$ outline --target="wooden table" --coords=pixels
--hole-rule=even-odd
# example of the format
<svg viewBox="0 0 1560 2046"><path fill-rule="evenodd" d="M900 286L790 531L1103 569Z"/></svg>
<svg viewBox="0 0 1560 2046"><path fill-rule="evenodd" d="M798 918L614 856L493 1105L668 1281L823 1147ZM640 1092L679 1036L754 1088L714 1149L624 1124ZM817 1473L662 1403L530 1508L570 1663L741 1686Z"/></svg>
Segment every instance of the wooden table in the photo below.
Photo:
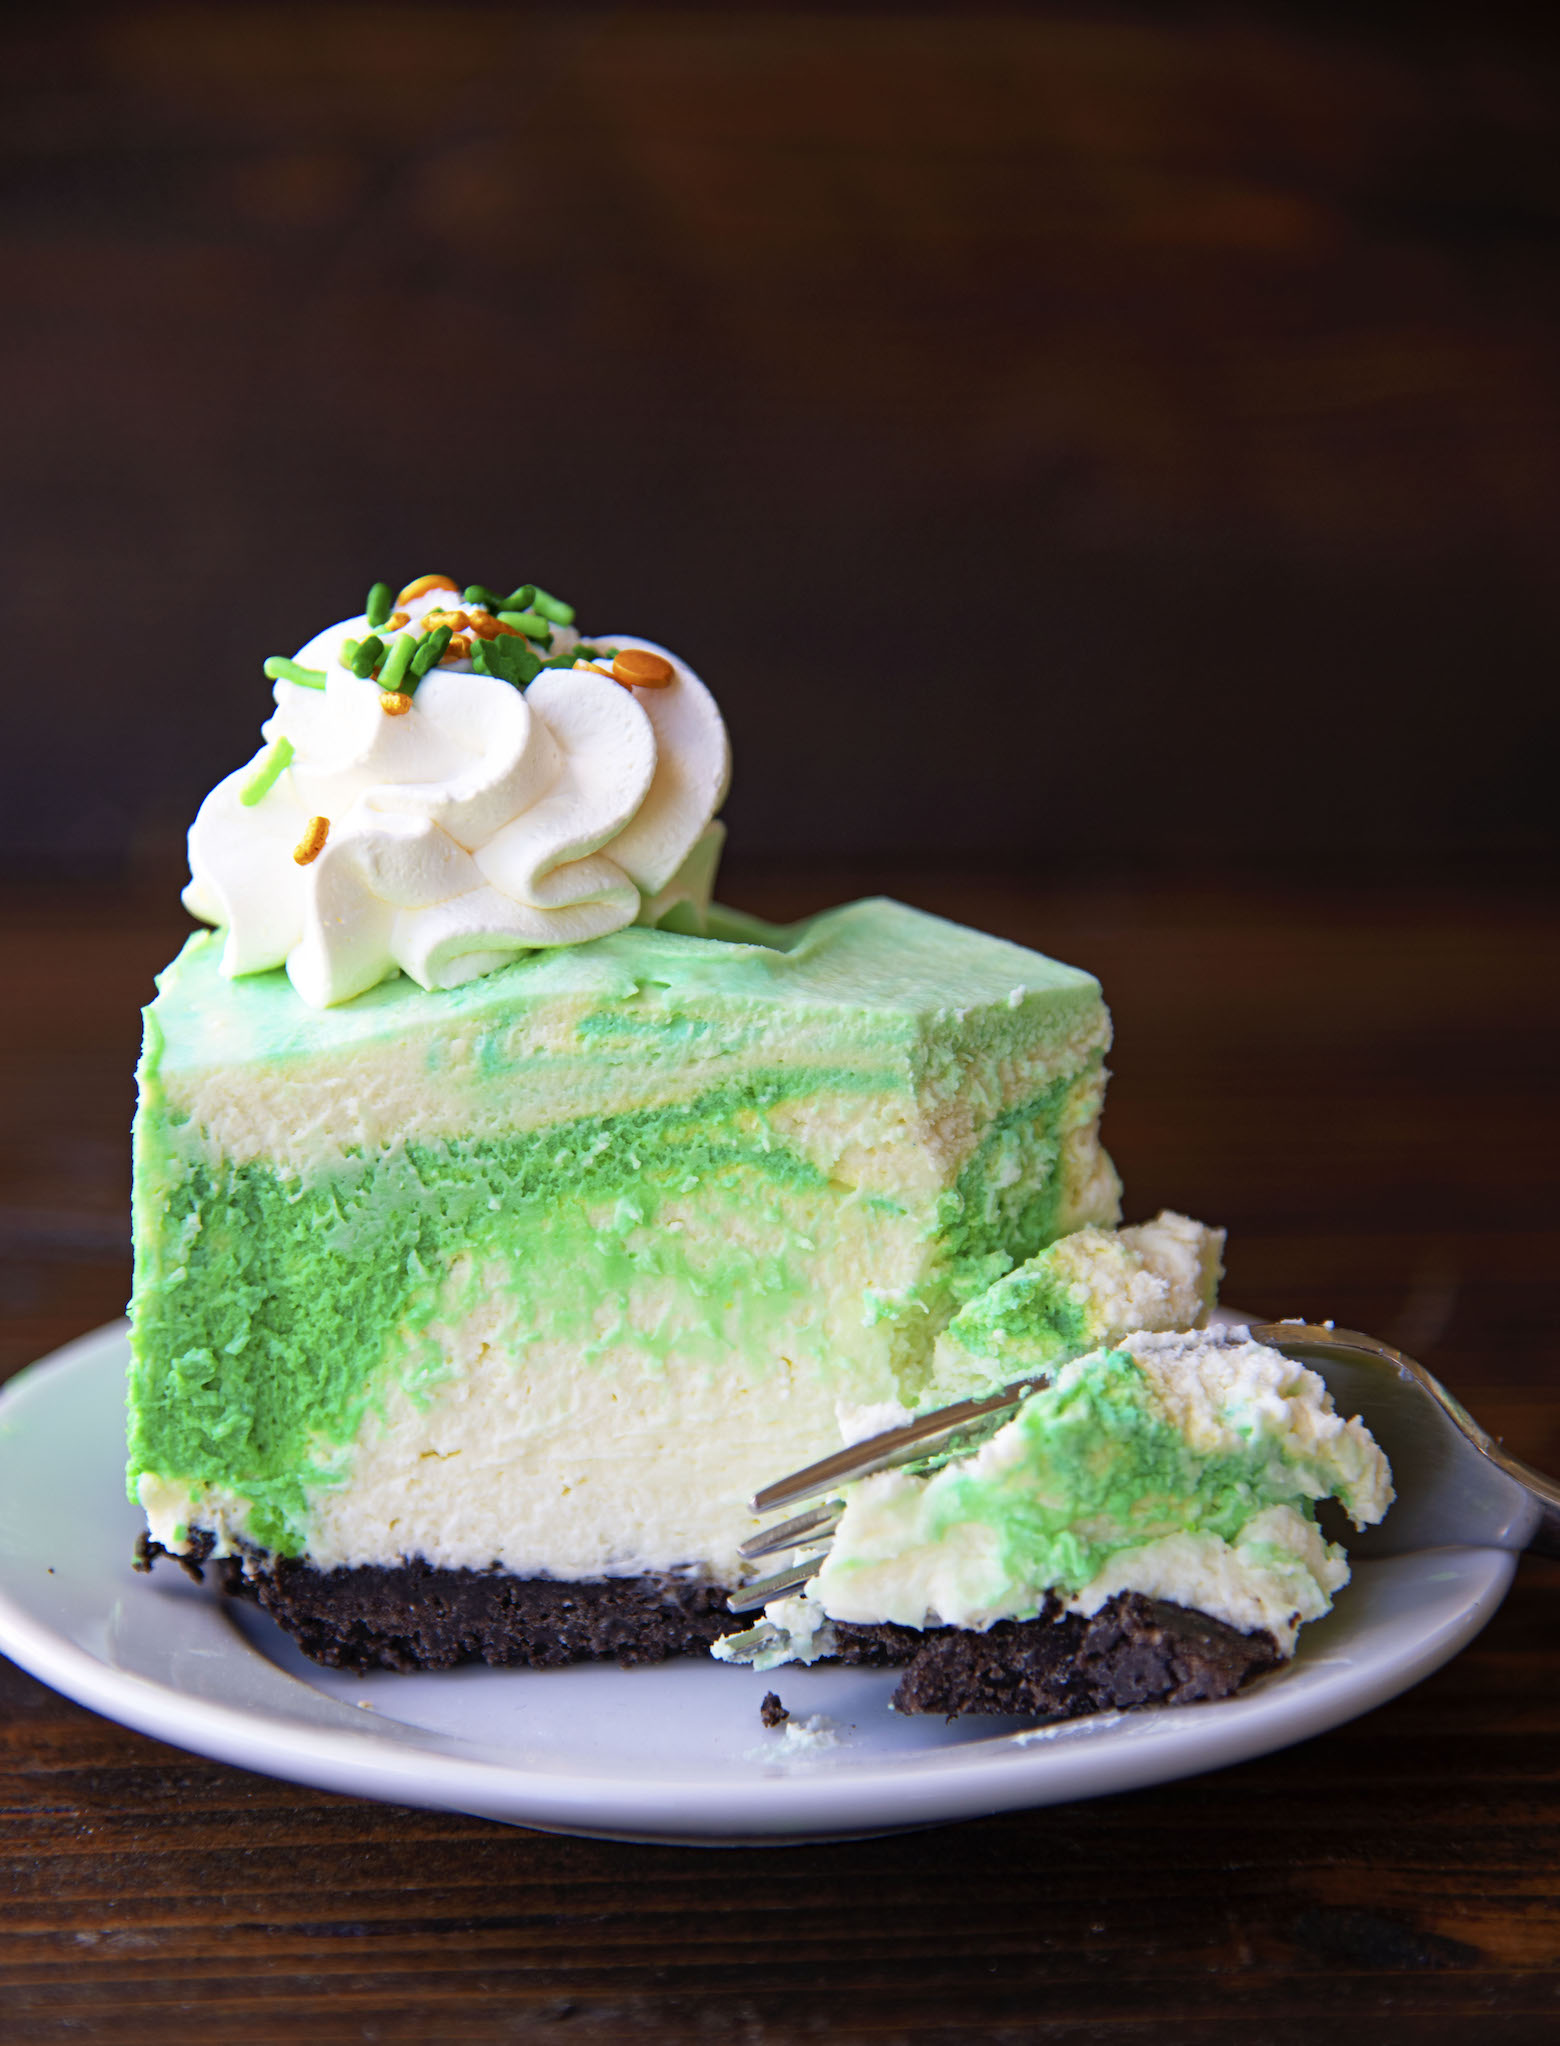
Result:
<svg viewBox="0 0 1560 2046"><path fill-rule="evenodd" d="M692 2038L701 2041L1263 2041L1531 2041L1560 2036L1560 1566L1525 1563L1505 1609L1471 1650L1415 1692L1330 1735L1219 1776L1112 1799L846 1846L718 1852L575 1841L326 1795L201 1761L109 1724L0 1664L0 2039L166 2041L182 2017L232 2043ZM735 877L726 894L771 914L791 914L874 884L1089 965L1105 980L1119 1026L1107 1133L1138 1216L1167 1201L1232 1226L1226 1297L1258 1311L1333 1317L1395 1339L1427 1361L1521 1454L1560 1469L1557 1272L1556 908L1505 890L1083 886L900 874ZM119 1312L126 1293L127 1136L137 1005L181 928L175 911L127 892L12 896L6 924L1 1374Z"/></svg>

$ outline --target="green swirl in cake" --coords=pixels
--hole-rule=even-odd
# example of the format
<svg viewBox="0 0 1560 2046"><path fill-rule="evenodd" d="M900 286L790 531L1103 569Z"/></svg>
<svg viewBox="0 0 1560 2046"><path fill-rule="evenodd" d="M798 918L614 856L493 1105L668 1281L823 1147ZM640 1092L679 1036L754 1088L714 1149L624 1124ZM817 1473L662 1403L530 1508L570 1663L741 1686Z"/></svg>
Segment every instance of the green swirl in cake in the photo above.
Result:
<svg viewBox="0 0 1560 2046"><path fill-rule="evenodd" d="M639 927L530 957L455 989L427 993L401 978L323 1012L302 1005L282 973L224 978L218 937L196 937L165 975L148 1017L137 1132L131 1479L158 1539L174 1547L193 1529L330 1564L426 1560L570 1578L690 1567L731 1578L756 1486L838 1443L836 1403L915 1402L929 1390L938 1335L986 1286L1072 1230L1115 1221L1119 1185L1097 1139L1109 1016L1090 975L887 902L866 902L782 931L716 911L707 938Z"/></svg>
<svg viewBox="0 0 1560 2046"><path fill-rule="evenodd" d="M717 1645L722 1658L772 1664L828 1654L835 1622L987 1630L997 1619L1034 1619L1052 1601L1089 1616L1120 1592L1136 1592L1210 1615L1243 1632L1265 1631L1289 1655L1300 1625L1325 1613L1350 1572L1343 1549L1325 1540L1314 1519L1317 1500L1338 1498L1357 1528L1380 1520L1393 1498L1388 1462L1360 1420L1340 1417L1320 1376L1238 1330L1142 1334L1063 1364L982 1448L927 1475L892 1470L849 1486L842 1520L821 1568L801 1596L773 1603L759 1627Z"/></svg>

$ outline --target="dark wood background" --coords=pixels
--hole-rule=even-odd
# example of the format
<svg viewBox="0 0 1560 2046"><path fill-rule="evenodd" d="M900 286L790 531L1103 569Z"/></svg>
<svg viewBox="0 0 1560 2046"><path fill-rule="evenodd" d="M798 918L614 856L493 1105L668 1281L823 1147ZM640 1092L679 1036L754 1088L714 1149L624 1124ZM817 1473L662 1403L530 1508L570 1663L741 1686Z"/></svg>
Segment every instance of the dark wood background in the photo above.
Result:
<svg viewBox="0 0 1560 2046"><path fill-rule="evenodd" d="M8 24L0 84L0 244L8 739L0 754L0 860L46 874L123 867L177 842L203 790L248 754L269 699L258 662L349 610L376 577L534 578L574 596L597 630L639 629L682 649L718 690L737 741L734 835L753 855L1022 854L1072 866L1553 858L1560 527L1560 15L1501 4L974 7L251 4L33 7Z"/></svg>
<svg viewBox="0 0 1560 2046"><path fill-rule="evenodd" d="M1330 1736L1211 1778L1090 1804L848 1846L724 1852L577 1842L327 1796L200 1761L108 1724L0 1664L0 2039L161 2046L178 2025L250 2046L280 2041L700 2040L759 2046L836 2037L924 2046L964 2041L1201 2042L1310 2046L1328 2025L1350 2040L1443 2046L1552 2039L1560 1998L1560 1565L1523 1564L1513 1597L1476 1645L1419 1689ZM1388 1335L1427 1361L1518 1451L1560 1472L1556 1037L1560 914L1544 896L1445 889L1033 884L910 868L776 874L735 873L730 897L785 916L876 885L1090 965L1110 990L1118 1031L1107 1133L1138 1217L1166 1200L1231 1226L1227 1297L1260 1313L1326 1315ZM126 1292L126 1140L138 1004L182 928L167 899L51 890L16 898L0 920L8 953L0 1066L0 1357L8 1370L119 1312Z"/></svg>

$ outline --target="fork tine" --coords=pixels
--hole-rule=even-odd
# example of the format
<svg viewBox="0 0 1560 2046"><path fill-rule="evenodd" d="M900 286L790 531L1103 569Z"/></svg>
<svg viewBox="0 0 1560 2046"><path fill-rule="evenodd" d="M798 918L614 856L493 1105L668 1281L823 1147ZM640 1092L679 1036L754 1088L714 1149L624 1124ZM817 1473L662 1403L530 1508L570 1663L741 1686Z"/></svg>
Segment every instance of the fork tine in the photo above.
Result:
<svg viewBox="0 0 1560 2046"><path fill-rule="evenodd" d="M1041 1380L1027 1380L983 1399L964 1401L920 1417L906 1425L866 1439L762 1489L752 1500L753 1511L761 1513L801 1501L920 1454L939 1436L951 1434L968 1425L1016 1409Z"/></svg>
<svg viewBox="0 0 1560 2046"><path fill-rule="evenodd" d="M812 1578L822 1566L823 1557L820 1553L804 1563L743 1587L728 1597L728 1609L734 1613L742 1613L760 1609L772 1600L798 1588Z"/></svg>
<svg viewBox="0 0 1560 2046"><path fill-rule="evenodd" d="M740 1545L739 1554L749 1561L790 1548L821 1546L831 1538L838 1525L842 1507L838 1501L829 1501L820 1506L761 1532Z"/></svg>

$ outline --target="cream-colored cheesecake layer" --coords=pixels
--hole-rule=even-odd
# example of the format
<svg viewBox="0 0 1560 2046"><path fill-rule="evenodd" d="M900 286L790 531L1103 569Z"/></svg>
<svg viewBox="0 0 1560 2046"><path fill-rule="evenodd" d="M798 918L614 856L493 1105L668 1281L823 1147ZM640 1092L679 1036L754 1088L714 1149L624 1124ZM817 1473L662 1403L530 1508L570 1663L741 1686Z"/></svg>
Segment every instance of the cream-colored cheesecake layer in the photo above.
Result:
<svg viewBox="0 0 1560 2046"><path fill-rule="evenodd" d="M662 1203L653 1222L616 1233L625 1263L665 1264L671 1245L693 1241L687 1268L659 1275L646 1268L609 1291L587 1264L553 1270L545 1303L516 1293L510 1266L459 1261L444 1278L438 1311L377 1374L384 1388L348 1445L317 1444L316 1459L329 1481L312 1484L298 1533L316 1566L398 1562L416 1555L440 1565L572 1578L694 1567L730 1582L738 1572L737 1546L756 1526L747 1502L768 1481L839 1446L838 1403L906 1402L928 1367L934 1335L928 1312L913 1305L937 1273L928 1209L894 1211L867 1197L755 1195L724 1212L718 1258L699 1251L710 1213L692 1196ZM216 1533L220 1550L254 1536L241 1494L156 1482L141 1492L157 1539L179 1548L193 1526Z"/></svg>
<svg viewBox="0 0 1560 2046"><path fill-rule="evenodd" d="M755 1485L838 1444L835 1405L922 1399L937 1335L964 1301L1064 1229L1115 1220L1120 1187L1097 1137L1109 1017L1088 975L890 904L868 902L787 931L700 940L640 929L550 954L437 995L391 982L324 1013L305 1010L281 975L224 981L213 939L197 940L166 975L149 1018L137 1142L137 1278L131 1472L168 1546L197 1529L330 1565L413 1558L566 1577L676 1568L729 1572ZM615 1468L635 1502L617 1519Z"/></svg>
<svg viewBox="0 0 1560 2046"><path fill-rule="evenodd" d="M773 1605L760 1627L724 1645L726 1658L771 1663L827 1654L831 1622L987 1629L1000 1619L1033 1617L1054 1597L1067 1609L1091 1615L1117 1593L1137 1592L1209 1614L1242 1631L1266 1630L1287 1655L1302 1623L1322 1615L1350 1574L1344 1550L1325 1541L1311 1516L1314 1501L1337 1496L1357 1527L1380 1521L1394 1497L1387 1460L1360 1420L1337 1414L1322 1378L1238 1330L1183 1334L1136 1333L1118 1347L1068 1362L981 1449L930 1474L883 1471L849 1487L843 1517L821 1568L802 1597Z"/></svg>

